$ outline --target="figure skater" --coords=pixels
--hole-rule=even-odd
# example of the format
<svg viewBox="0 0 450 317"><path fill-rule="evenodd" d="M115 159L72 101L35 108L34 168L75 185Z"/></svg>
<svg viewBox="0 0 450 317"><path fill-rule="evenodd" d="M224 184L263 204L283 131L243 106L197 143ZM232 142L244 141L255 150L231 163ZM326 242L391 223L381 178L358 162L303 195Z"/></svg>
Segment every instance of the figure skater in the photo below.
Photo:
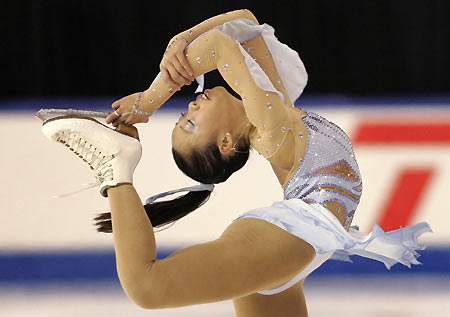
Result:
<svg viewBox="0 0 450 317"><path fill-rule="evenodd" d="M294 103L306 86L307 74L297 53L278 41L271 26L261 25L249 10L238 10L211 18L175 36L170 42L160 64L160 73L148 89L125 97L111 104L114 110L105 120L115 126L144 122L177 91L197 78L201 84L201 75L217 69L229 86L241 98L236 98L223 87L206 90L190 103L186 112L181 116L172 132L172 152L177 166L188 176L202 184L150 197L144 207L133 185L133 172L141 157L141 145L137 138L120 133L90 118L58 117L44 122L43 131L50 139L63 143L87 162L96 173L102 196L108 196L111 212L98 217L99 231L113 232L118 274L125 293L142 308L175 307L233 299L236 316L308 316L302 288L304 279L325 261L331 258L345 260L350 255L357 255L381 261L388 267L398 262L408 266L419 263L416 259L417 237L430 229L426 222L386 233L378 226L367 236L350 226L362 192L362 181L350 140L339 127L319 115L294 107ZM248 211L233 221L217 240L188 247L157 261L154 229L181 218L205 202L216 184L225 181L246 163L251 147L268 160L284 192L284 199L271 205ZM161 197L187 190L185 195L170 201L155 201Z"/></svg>

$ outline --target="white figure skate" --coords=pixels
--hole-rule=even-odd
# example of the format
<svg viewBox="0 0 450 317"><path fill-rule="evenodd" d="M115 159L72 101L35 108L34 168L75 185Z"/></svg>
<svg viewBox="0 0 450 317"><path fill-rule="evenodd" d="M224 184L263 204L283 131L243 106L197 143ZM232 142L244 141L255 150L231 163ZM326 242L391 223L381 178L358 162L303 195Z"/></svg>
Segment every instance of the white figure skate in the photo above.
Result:
<svg viewBox="0 0 450 317"><path fill-rule="evenodd" d="M111 187L127 183L132 185L134 171L141 157L142 150L137 131L135 127L127 125L120 125L118 129L114 130L89 117L71 116L63 116L50 119L44 122L42 130L45 136L54 141L60 142L89 164L90 168L96 172L96 178L99 184L101 196L107 197L107 189Z"/></svg>

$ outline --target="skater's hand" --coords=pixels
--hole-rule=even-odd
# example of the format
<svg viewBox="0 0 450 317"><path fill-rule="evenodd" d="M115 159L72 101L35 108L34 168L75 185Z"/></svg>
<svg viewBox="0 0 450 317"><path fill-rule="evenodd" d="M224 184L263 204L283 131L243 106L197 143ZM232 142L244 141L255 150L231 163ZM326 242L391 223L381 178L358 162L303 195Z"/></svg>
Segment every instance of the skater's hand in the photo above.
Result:
<svg viewBox="0 0 450 317"><path fill-rule="evenodd" d="M178 38L171 42L165 52L160 64L161 75L166 84L170 87L176 91L180 90L182 86L186 85L190 85L195 78L193 75L193 72L186 58L184 51L187 45L186 40L182 38Z"/></svg>
<svg viewBox="0 0 450 317"><path fill-rule="evenodd" d="M107 116L105 120L107 124L111 123L115 128L122 122L129 124L143 123L148 122L149 118L149 114L134 114L132 113L134 105L139 96L140 92L137 92L124 97L112 103L111 108L115 110Z"/></svg>

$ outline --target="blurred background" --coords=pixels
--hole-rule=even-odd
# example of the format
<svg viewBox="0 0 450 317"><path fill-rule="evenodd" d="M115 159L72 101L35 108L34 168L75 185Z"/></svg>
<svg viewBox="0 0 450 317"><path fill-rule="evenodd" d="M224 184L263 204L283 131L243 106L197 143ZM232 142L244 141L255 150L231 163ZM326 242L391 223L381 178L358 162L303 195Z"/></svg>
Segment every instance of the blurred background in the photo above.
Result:
<svg viewBox="0 0 450 317"><path fill-rule="evenodd" d="M124 294L118 282L111 235L95 233L92 219L98 212L108 211L108 202L93 189L59 199L52 197L82 188L94 178L85 164L64 148L45 139L40 131L41 122L32 116L39 108L67 108L108 111L113 101L131 93L146 89L159 71L159 63L169 39L174 35L214 15L241 8L251 9L260 22L272 25L279 40L299 52L309 75L309 82L295 106L319 113L342 127L353 141L364 184L363 196L353 223L367 233L376 222L387 231L422 221L429 222L435 233L422 236L420 241L428 247L419 253L422 264L411 269L395 266L389 271L380 263L354 258L354 263L327 262L309 277L305 283L307 302L311 316L450 316L450 211L446 199L449 195L450 159L450 1L279 1L273 2L249 1L83 1L20 0L0 2L0 71L0 311L1 316L233 316L231 301L162 311L145 311L135 306ZM157 234L158 255L161 259L181 247L217 238L235 217L252 208L265 206L283 198L279 186L267 163L253 152L246 167L217 187L208 203L169 229ZM138 125L144 150L143 157L135 175L135 186L143 199L158 192L195 184L176 168L170 154L170 132L181 111L193 97L197 85L193 84L179 92L152 117L149 124ZM206 86L225 85L214 72L206 76Z"/></svg>

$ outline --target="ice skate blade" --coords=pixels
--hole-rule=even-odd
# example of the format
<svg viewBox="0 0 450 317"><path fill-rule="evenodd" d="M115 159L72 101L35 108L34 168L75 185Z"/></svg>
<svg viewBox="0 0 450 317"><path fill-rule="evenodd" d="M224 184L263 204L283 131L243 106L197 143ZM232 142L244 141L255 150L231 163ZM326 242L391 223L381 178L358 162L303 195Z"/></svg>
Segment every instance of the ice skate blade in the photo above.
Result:
<svg viewBox="0 0 450 317"><path fill-rule="evenodd" d="M57 120L66 119L81 119L90 120L107 128L117 132L128 136L136 139L140 142L138 131L134 126L124 123L120 123L119 126L115 129L113 129L103 124L97 120L90 117L74 115L68 115L66 116L60 116L49 119L43 122L43 126L44 125L49 122Z"/></svg>

